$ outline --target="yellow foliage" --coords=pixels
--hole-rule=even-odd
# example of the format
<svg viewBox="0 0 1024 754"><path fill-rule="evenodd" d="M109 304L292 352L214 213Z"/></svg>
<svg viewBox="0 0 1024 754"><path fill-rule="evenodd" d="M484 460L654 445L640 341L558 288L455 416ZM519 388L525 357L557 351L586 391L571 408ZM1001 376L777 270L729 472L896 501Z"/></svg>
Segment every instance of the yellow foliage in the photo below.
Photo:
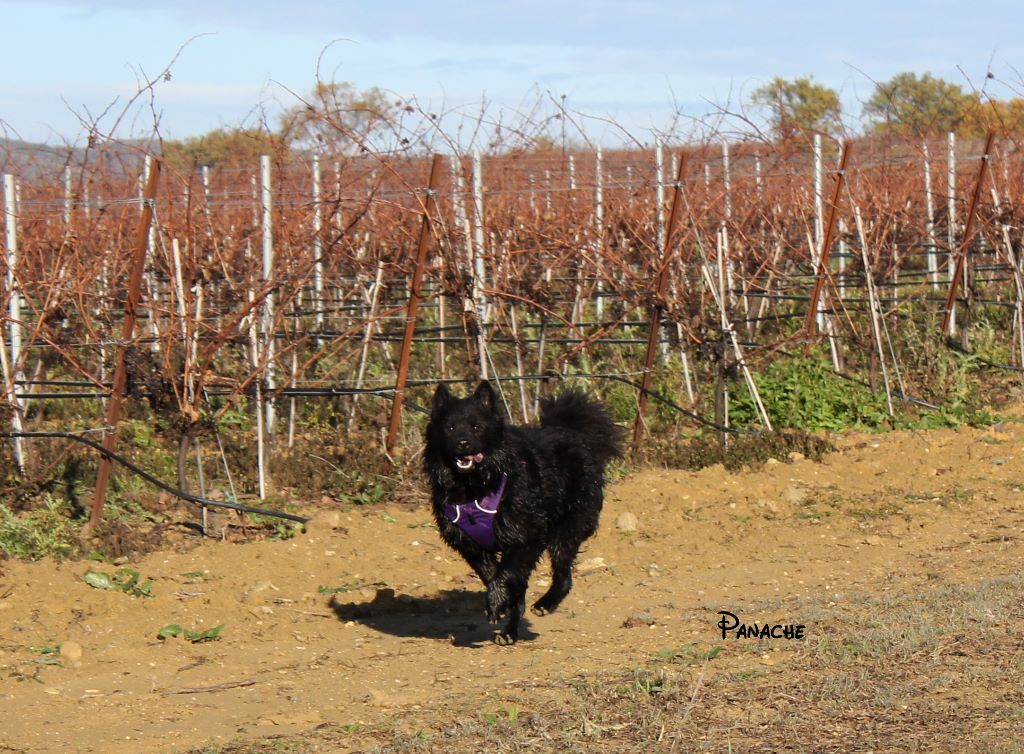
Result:
<svg viewBox="0 0 1024 754"><path fill-rule="evenodd" d="M1016 98L1009 100L987 100L973 99L965 109L964 117L957 131L961 136L981 136L991 131L1001 134L1024 135L1024 98Z"/></svg>

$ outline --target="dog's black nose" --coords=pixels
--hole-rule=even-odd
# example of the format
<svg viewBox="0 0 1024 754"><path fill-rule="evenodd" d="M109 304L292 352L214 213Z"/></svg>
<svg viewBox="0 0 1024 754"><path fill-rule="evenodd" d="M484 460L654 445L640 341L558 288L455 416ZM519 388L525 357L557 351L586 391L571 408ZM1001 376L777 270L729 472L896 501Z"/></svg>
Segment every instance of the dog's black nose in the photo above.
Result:
<svg viewBox="0 0 1024 754"><path fill-rule="evenodd" d="M459 452L463 452L469 450L469 441L465 439L459 439L456 444L456 448Z"/></svg>

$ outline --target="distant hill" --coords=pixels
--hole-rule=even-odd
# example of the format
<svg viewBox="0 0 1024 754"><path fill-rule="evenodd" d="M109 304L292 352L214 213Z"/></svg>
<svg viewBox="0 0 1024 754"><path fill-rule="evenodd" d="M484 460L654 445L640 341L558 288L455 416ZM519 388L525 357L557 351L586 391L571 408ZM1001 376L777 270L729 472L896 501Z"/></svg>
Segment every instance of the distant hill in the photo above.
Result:
<svg viewBox="0 0 1024 754"><path fill-rule="evenodd" d="M60 174L67 165L75 168L104 166L109 169L121 169L137 172L139 162L149 150L152 143L146 139L121 142L107 141L92 148L64 145L42 144L0 137L0 173L12 173L26 179L32 179L47 175Z"/></svg>

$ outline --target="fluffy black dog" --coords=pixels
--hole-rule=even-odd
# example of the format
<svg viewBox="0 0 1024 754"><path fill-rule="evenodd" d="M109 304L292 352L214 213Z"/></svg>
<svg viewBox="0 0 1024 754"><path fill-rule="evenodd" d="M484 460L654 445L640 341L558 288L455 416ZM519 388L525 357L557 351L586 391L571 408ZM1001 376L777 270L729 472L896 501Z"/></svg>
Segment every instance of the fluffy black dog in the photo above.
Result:
<svg viewBox="0 0 1024 754"><path fill-rule="evenodd" d="M534 614L543 615L555 610L572 588L572 566L582 542L595 533L603 501L604 471L609 460L621 454L621 432L603 407L580 391L570 390L542 403L539 425L517 426L506 424L499 411L491 384L482 381L470 398L456 399L444 384L437 387L426 435L424 467L432 486L433 510L442 538L462 555L487 587L487 616L492 623L507 615L509 620L494 641L508 645L517 641L528 579L545 549L552 563L552 586L533 606Z"/></svg>

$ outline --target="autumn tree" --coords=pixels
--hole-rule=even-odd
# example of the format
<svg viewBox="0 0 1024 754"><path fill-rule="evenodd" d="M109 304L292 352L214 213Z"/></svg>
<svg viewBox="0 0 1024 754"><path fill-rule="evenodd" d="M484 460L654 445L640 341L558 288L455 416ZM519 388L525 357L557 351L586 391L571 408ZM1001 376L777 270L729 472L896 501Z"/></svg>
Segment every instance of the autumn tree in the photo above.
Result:
<svg viewBox="0 0 1024 754"><path fill-rule="evenodd" d="M957 131L963 122L972 104L973 97L963 91L960 86L927 73L921 76L911 72L904 72L896 75L888 81L877 84L874 92L863 108L863 113L868 121L868 131L879 134L893 134L916 135Z"/></svg>
<svg viewBox="0 0 1024 754"><path fill-rule="evenodd" d="M365 146L371 137L393 125L401 106L376 87L361 91L346 82L319 83L303 101L285 110L279 117L279 129L274 131L266 127L252 128L220 128L201 135L178 140L168 140L163 143L163 154L168 165L189 171L199 165L227 167L250 166L258 162L260 155L268 154L277 155L293 150L321 150L329 152L341 152L354 146Z"/></svg>
<svg viewBox="0 0 1024 754"><path fill-rule="evenodd" d="M1015 98L1008 100L983 99L975 96L965 110L964 117L958 128L958 133L963 136L982 136L991 131L1016 135L1024 135L1024 98Z"/></svg>
<svg viewBox="0 0 1024 754"><path fill-rule="evenodd" d="M318 82L314 89L303 101L288 109L281 115L279 135L286 145L304 149L321 149L331 152L339 152L348 148L364 146L373 135L392 125L401 106L377 87L359 91L348 82Z"/></svg>
<svg viewBox="0 0 1024 754"><path fill-rule="evenodd" d="M841 106L838 93L829 87L814 82L812 76L788 80L778 77L751 93L750 101L753 105L767 112L770 127L775 138L779 140L787 140L794 137L817 133L835 136L842 130L841 115Z"/></svg>
<svg viewBox="0 0 1024 754"><path fill-rule="evenodd" d="M226 167L251 166L258 163L260 155L277 153L285 147L279 136L259 128L220 128L202 135L179 140L164 141L162 147L164 159L172 167L188 171L199 165Z"/></svg>

